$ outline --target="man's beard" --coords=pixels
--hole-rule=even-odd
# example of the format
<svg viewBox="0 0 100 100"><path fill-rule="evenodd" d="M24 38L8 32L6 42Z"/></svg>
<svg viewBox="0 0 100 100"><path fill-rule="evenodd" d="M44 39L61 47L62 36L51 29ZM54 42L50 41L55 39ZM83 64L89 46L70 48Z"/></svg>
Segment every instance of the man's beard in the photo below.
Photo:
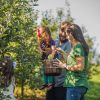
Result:
<svg viewBox="0 0 100 100"><path fill-rule="evenodd" d="M60 35L59 39L61 43L64 43L68 41L65 37L61 36Z"/></svg>

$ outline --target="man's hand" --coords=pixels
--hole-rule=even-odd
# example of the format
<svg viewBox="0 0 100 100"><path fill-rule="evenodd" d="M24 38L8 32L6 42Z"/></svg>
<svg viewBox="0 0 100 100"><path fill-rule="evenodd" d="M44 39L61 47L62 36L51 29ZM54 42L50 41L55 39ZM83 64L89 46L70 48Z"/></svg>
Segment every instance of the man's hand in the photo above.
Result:
<svg viewBox="0 0 100 100"><path fill-rule="evenodd" d="M64 50L60 48L56 48L56 51L60 53L62 55L65 62L67 61L67 57L68 55Z"/></svg>

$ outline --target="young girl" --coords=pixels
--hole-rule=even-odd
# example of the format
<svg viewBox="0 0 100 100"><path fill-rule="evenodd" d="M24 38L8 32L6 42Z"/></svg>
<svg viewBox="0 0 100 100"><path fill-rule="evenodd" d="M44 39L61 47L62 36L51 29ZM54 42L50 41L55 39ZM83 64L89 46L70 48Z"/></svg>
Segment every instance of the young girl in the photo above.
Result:
<svg viewBox="0 0 100 100"><path fill-rule="evenodd" d="M1 100L16 100L14 96L15 81L14 72L13 73L15 66L16 68L16 62L13 62L9 56L5 56L3 60L0 61L0 88L3 89L1 98L3 99Z"/></svg>
<svg viewBox="0 0 100 100"><path fill-rule="evenodd" d="M38 27L37 33L38 41L39 48L41 52L42 58L41 56L42 60L49 59L53 59L55 54L55 43L51 36L51 33L48 27L43 26L39 26L41 27ZM48 76L44 74L44 80L45 84L40 88L43 89L47 87L48 88L53 86L53 80L54 82L53 76ZM44 65L43 63L43 67L44 69Z"/></svg>

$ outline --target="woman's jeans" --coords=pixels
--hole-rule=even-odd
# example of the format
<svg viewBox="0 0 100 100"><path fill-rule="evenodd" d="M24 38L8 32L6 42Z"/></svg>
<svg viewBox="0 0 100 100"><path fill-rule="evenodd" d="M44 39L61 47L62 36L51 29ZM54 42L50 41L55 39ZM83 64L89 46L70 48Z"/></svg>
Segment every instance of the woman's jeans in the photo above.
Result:
<svg viewBox="0 0 100 100"><path fill-rule="evenodd" d="M87 91L87 88L83 87L68 87L67 89L66 96L66 100L84 100L84 96Z"/></svg>

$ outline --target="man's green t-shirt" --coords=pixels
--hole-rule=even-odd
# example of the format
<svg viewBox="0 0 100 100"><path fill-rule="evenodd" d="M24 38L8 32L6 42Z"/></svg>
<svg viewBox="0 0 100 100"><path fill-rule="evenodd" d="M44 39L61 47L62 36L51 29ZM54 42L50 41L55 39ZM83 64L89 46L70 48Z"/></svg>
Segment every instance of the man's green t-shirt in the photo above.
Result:
<svg viewBox="0 0 100 100"><path fill-rule="evenodd" d="M73 67L73 65L76 65L76 57L80 56L79 57L81 56L85 58L85 63L84 61L85 64L84 69L81 71L69 71L67 70L66 76L64 84L65 87L70 87L83 86L88 88L88 78L87 73L88 75L87 71L88 65L88 58L89 57L85 56L85 52L81 44L79 42L77 45L73 47L68 57L67 61L67 65Z"/></svg>

